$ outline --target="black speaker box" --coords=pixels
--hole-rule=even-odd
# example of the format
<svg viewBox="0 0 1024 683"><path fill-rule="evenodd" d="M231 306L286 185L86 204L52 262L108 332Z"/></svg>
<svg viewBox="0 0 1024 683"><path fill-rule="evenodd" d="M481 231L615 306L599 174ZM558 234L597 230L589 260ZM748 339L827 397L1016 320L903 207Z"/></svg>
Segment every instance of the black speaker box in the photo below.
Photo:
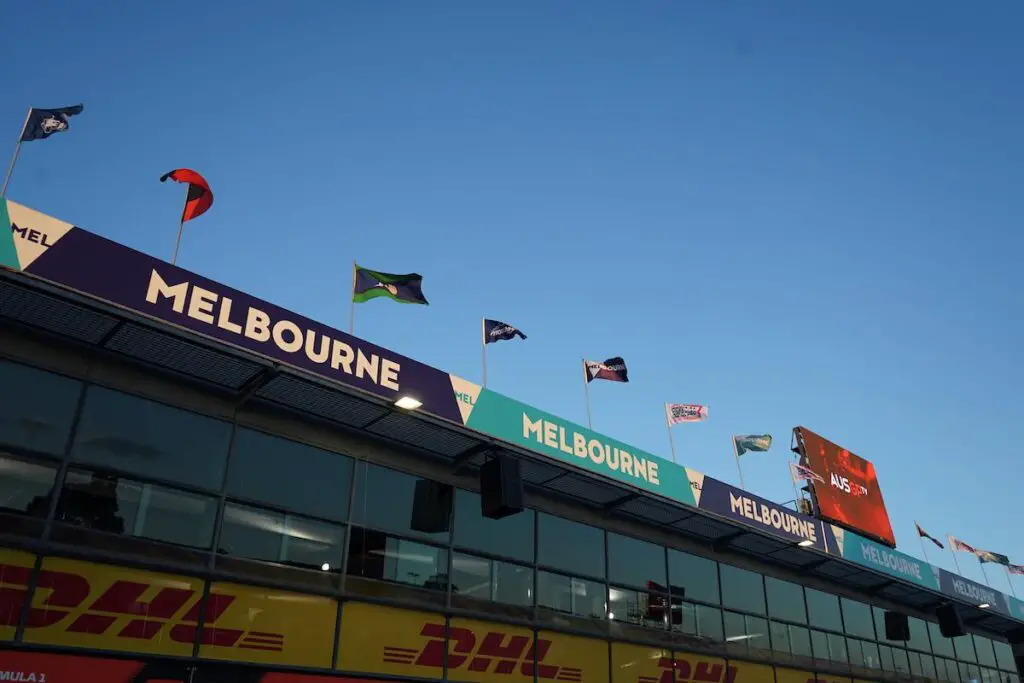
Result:
<svg viewBox="0 0 1024 683"><path fill-rule="evenodd" d="M505 456L499 456L486 461L480 469L481 512L485 518L500 519L520 512L524 509L523 490L519 461Z"/></svg>
<svg viewBox="0 0 1024 683"><path fill-rule="evenodd" d="M966 634L961 616L955 605L950 603L942 605L936 609L936 614L939 624L940 632L942 636L952 638L962 636Z"/></svg>
<svg viewBox="0 0 1024 683"><path fill-rule="evenodd" d="M449 485L425 479L417 480L415 485L412 515L410 523L410 529L425 533L443 533L449 531L453 499L453 488Z"/></svg>
<svg viewBox="0 0 1024 683"><path fill-rule="evenodd" d="M885 630L885 639L891 641L910 641L909 619L907 615L897 612L886 611L884 614Z"/></svg>

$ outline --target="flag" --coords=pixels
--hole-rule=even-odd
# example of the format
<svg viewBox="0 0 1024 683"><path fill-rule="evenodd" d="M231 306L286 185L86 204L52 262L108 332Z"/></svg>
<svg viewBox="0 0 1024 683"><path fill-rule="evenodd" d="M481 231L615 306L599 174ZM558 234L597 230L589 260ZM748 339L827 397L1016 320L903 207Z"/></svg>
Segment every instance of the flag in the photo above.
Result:
<svg viewBox="0 0 1024 683"><path fill-rule="evenodd" d="M1024 566L1012 564L1008 564L1007 567L1008 571L1012 574L1019 575L1024 575Z"/></svg>
<svg viewBox="0 0 1024 683"><path fill-rule="evenodd" d="M671 426L679 423L700 422L708 419L708 406L691 404L666 404L666 412L668 421Z"/></svg>
<svg viewBox="0 0 1024 683"><path fill-rule="evenodd" d="M629 382L625 361L620 357L614 357L606 360L602 363L584 360L584 363L587 383L597 379L603 379L618 382Z"/></svg>
<svg viewBox="0 0 1024 683"><path fill-rule="evenodd" d="M978 550L976 553L980 563L993 563L1008 566L1010 563L1008 556L984 550Z"/></svg>
<svg viewBox="0 0 1024 683"><path fill-rule="evenodd" d="M160 181L165 182L169 179L179 183L188 183L188 191L185 205L181 219L182 223L186 222L198 217L206 212L211 208L214 197L207 181L198 173L189 169L176 169L161 176Z"/></svg>
<svg viewBox="0 0 1024 683"><path fill-rule="evenodd" d="M352 300L356 303L363 303L378 297L387 297L399 303L418 304L428 305L429 303L422 292L422 276L416 273L404 274L393 274L370 270L356 265Z"/></svg>
<svg viewBox="0 0 1024 683"><path fill-rule="evenodd" d="M944 545L925 531L923 529L915 520L915 525L918 535L922 538L926 538L935 544L939 549L944 549Z"/></svg>
<svg viewBox="0 0 1024 683"><path fill-rule="evenodd" d="M764 452L770 449L772 441L771 435L754 435L734 436L733 439L737 455L742 455L747 452Z"/></svg>
<svg viewBox="0 0 1024 683"><path fill-rule="evenodd" d="M968 552L976 555L978 551L973 547L951 536L948 536L952 551Z"/></svg>
<svg viewBox="0 0 1024 683"><path fill-rule="evenodd" d="M825 479L816 473L811 468L792 462L790 462L791 475L794 482L806 480L825 483Z"/></svg>
<svg viewBox="0 0 1024 683"><path fill-rule="evenodd" d="M483 324L483 343L488 344L503 340L512 340L517 336L524 340L528 337L518 329L512 326L500 321L488 319L484 319Z"/></svg>
<svg viewBox="0 0 1024 683"><path fill-rule="evenodd" d="M69 118L79 114L83 111L85 105L78 105L54 109L41 109L31 108L20 138L21 142L45 139L56 133L68 131L69 127Z"/></svg>

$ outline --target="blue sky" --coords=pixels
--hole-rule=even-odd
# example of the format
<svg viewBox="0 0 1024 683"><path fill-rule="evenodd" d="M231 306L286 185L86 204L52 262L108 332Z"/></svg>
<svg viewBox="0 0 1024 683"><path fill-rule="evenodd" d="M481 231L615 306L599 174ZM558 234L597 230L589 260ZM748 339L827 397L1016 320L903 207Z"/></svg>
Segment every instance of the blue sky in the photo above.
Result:
<svg viewBox="0 0 1024 683"><path fill-rule="evenodd" d="M1024 9L1019 3L911 3L731 2L397 2L217 3L195 10L159 3L82 3L63 1L5 7L6 38L0 49L0 121L13 143L27 108L87 104L68 134L24 146L9 197L157 256L170 259L183 189L157 182L172 167L192 167L207 176L217 197L212 212L188 225L180 265L325 322L347 326L351 261L390 272L420 271L431 307L408 307L377 300L358 308L357 335L471 379L480 379L479 317L500 318L525 330L530 340L491 347L490 387L575 421L585 422L580 359L623 355L630 366L631 384L592 386L594 428L668 458L663 402L710 403L710 421L676 428L679 462L736 484L730 435L770 431L775 449L743 460L747 489L780 502L793 498L786 467L790 429L801 423L875 462L901 550L920 556L913 519L938 537L948 532L1024 564L1024 540L1019 533L1023 290L1017 273L1024 242L1024 92L1020 87ZM960 556L967 577L983 578L974 560ZM931 560L952 569L952 555L934 550ZM1007 581L993 568L992 585L1005 591Z"/></svg>

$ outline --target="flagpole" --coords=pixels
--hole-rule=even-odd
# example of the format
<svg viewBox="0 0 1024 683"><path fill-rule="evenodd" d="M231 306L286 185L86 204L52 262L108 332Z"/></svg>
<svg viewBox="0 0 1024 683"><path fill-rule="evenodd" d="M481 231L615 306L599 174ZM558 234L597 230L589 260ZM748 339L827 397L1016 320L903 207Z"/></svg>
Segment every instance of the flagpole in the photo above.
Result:
<svg viewBox="0 0 1024 683"><path fill-rule="evenodd" d="M582 358L582 362L584 381L584 387L588 424L588 428L592 430L592 420L589 396L589 379L587 371L586 360Z"/></svg>
<svg viewBox="0 0 1024 683"><path fill-rule="evenodd" d="M979 557L979 564L981 568L986 584L991 588L991 584L984 567L985 563L981 561Z"/></svg>
<svg viewBox="0 0 1024 683"><path fill-rule="evenodd" d="M0 200L6 196L7 188L20 153L21 146L23 137L32 113L32 108L30 107L27 113L21 130L18 137L14 151L7 170L2 188L0 191Z"/></svg>
<svg viewBox="0 0 1024 683"><path fill-rule="evenodd" d="M738 448L735 435L734 437L733 435L732 440L734 448L734 452L735 458L740 480L740 485L741 489L745 489L745 486L740 463L740 457L738 452Z"/></svg>
<svg viewBox="0 0 1024 683"><path fill-rule="evenodd" d="M354 335L355 300L354 300L356 281L356 272L357 267L356 260L353 260L352 267L352 288L350 306L349 335Z"/></svg>
<svg viewBox="0 0 1024 683"><path fill-rule="evenodd" d="M1011 576L1009 568L1004 565L1004 571L1005 569L1007 580L1012 594L1016 599L1016 593L1013 585Z"/></svg>
<svg viewBox="0 0 1024 683"><path fill-rule="evenodd" d="M188 205L188 198L191 188L191 184L186 183L186 201L179 224L171 265L176 265L176 263L183 234L183 228L185 220L185 211Z"/></svg>
<svg viewBox="0 0 1024 683"><path fill-rule="evenodd" d="M918 534L925 560L928 564L932 564L931 563L926 547L924 543L924 538L919 534ZM915 524L916 526L916 521Z"/></svg>
<svg viewBox="0 0 1024 683"><path fill-rule="evenodd" d="M487 382L487 366L486 343L486 336L485 319L481 318L481 331L482 353L482 386L486 388Z"/></svg>
<svg viewBox="0 0 1024 683"><path fill-rule="evenodd" d="M963 575L963 573L958 561L951 535L947 534L947 540L949 544L950 550L953 556L955 566L956 566L958 574Z"/></svg>
<svg viewBox="0 0 1024 683"><path fill-rule="evenodd" d="M669 418L669 412L668 403L665 406L665 414L666 422L670 443L671 454L673 463L677 463L676 452L675 448L671 422Z"/></svg>

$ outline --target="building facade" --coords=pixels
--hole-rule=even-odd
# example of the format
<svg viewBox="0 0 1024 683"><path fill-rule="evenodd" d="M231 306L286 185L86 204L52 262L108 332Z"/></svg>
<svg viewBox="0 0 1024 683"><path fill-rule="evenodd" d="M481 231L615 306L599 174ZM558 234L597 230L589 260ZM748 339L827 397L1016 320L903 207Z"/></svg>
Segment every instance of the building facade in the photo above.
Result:
<svg viewBox="0 0 1024 683"><path fill-rule="evenodd" d="M482 516L473 457L435 458L442 448L476 457L484 452L457 431L421 436L412 422L385 438L368 426L399 412L376 404L371 409L338 396L310 394L306 413L287 405L287 381L273 393L254 390L281 379L279 368L232 388L232 350L216 341L193 339L158 323L116 323L83 344L87 303L6 272L0 294L0 525L0 676L13 681L172 680L307 680L307 676L464 682L671 683L915 681L1020 683L1007 621L974 620L965 636L944 638L927 604L893 599L894 578L875 584L881 590L759 559L755 552L741 552L723 541L709 542L619 514L618 510L527 486L525 512L496 521ZM446 525L429 532L419 530L416 491L418 481L435 481L454 491ZM885 639L884 611L910 614L910 640ZM177 341L160 345L157 332Z"/></svg>

